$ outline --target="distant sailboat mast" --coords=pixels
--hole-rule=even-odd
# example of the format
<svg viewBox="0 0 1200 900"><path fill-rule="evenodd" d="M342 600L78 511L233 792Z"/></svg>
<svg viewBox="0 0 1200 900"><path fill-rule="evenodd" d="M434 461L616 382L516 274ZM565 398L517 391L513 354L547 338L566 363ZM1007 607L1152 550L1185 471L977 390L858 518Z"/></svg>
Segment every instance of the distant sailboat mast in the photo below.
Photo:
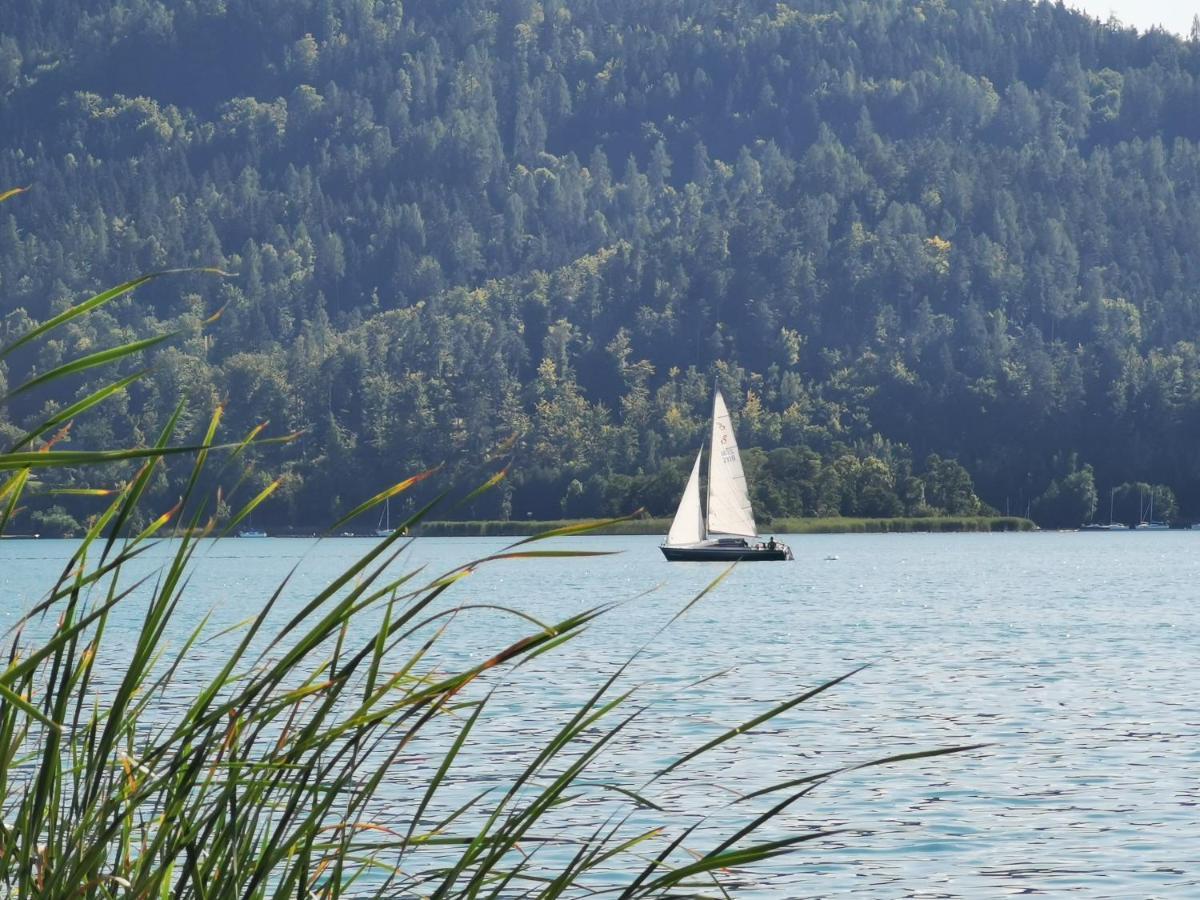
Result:
<svg viewBox="0 0 1200 900"><path fill-rule="evenodd" d="M715 446L717 405L720 394L717 380L714 376L714 390L712 419L710 425L710 451L708 465L708 475L706 483L706 495L704 509L706 513L710 515L713 507L712 502L713 476L713 462L715 455ZM712 530L706 518L705 525L705 536ZM700 452L703 453L703 445Z"/></svg>

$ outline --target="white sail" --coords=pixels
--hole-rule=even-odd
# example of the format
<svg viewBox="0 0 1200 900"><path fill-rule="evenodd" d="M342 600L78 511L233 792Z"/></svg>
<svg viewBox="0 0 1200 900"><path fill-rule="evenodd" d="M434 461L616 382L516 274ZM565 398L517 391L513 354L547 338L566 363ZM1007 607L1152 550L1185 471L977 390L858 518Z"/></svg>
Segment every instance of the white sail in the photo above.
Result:
<svg viewBox="0 0 1200 900"><path fill-rule="evenodd" d="M712 438L709 465L708 510L708 532L756 538L757 531L748 494L748 489L731 419L721 393L718 389L715 393Z"/></svg>
<svg viewBox="0 0 1200 900"><path fill-rule="evenodd" d="M698 453L686 487L681 499L667 539L667 545L685 545L699 543L705 539L703 516L700 499L700 469L701 453Z"/></svg>

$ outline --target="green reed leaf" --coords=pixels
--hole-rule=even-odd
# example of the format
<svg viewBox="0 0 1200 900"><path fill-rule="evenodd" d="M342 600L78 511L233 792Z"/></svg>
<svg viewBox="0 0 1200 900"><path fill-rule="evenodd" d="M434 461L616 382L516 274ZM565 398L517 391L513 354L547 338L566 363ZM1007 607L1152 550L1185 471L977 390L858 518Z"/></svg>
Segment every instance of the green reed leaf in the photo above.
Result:
<svg viewBox="0 0 1200 900"><path fill-rule="evenodd" d="M149 370L144 369L103 387L66 408L56 413L28 432L19 440L9 448L9 453L18 451L38 437L67 422L112 396L119 393L135 381L143 377Z"/></svg>
<svg viewBox="0 0 1200 900"><path fill-rule="evenodd" d="M26 468L39 469L50 469L102 465L131 460L150 460L173 456L190 455L203 451L236 450L242 446L241 442L203 445L194 445L158 448L143 448L114 451L71 451L21 452L0 454L0 472ZM255 441L256 446L283 444L296 440L296 433L279 437L265 438Z"/></svg>
<svg viewBox="0 0 1200 900"><path fill-rule="evenodd" d="M508 549L512 549L530 543L557 537L583 534L614 525L633 520L641 516L644 510L639 509L628 515L616 518L591 520L548 530L513 543Z"/></svg>
<svg viewBox="0 0 1200 900"><path fill-rule="evenodd" d="M61 726L39 710L25 698L7 686L4 682L0 679L0 697L5 701L14 705L27 715L47 727L61 732Z"/></svg>
<svg viewBox="0 0 1200 900"><path fill-rule="evenodd" d="M409 477L379 493L355 507L329 527L328 531L335 532L359 515L406 491L440 471L440 466Z"/></svg>
<svg viewBox="0 0 1200 900"><path fill-rule="evenodd" d="M150 338L132 342L116 347L103 350L74 360L29 380L0 399L0 404L9 401L31 390L80 372L122 359L158 345L180 334L180 332L171 332Z"/></svg>
<svg viewBox="0 0 1200 900"><path fill-rule="evenodd" d="M165 270L144 275L102 292L66 310L34 328L8 346L0 349L0 360L19 348L44 335L54 329L94 310L120 297L149 282L168 276L192 273L206 273L227 277L231 274L211 267L196 267Z"/></svg>
<svg viewBox="0 0 1200 900"><path fill-rule="evenodd" d="M843 833L845 829L812 832L775 841L767 842L749 847L706 856L695 862L673 870L647 883L638 893L642 895L649 895L661 890L680 885L690 877L718 870L748 865L791 852L793 848L800 844Z"/></svg>
<svg viewBox="0 0 1200 900"><path fill-rule="evenodd" d="M226 537L260 505L274 493L283 482L283 478L277 478L241 508L231 519L221 533L221 537Z"/></svg>
<svg viewBox="0 0 1200 900"><path fill-rule="evenodd" d="M826 682L813 689L777 705L766 712L730 729L724 733L678 759L654 776L659 778L692 760L706 753L732 739L748 732L766 722L854 676L869 666L863 665L846 674Z"/></svg>

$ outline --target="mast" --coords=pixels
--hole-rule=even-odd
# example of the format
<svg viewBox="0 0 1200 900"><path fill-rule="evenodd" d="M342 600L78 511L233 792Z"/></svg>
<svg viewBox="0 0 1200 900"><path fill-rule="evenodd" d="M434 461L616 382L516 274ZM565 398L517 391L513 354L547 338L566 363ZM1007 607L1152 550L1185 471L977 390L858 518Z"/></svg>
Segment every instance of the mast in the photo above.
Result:
<svg viewBox="0 0 1200 900"><path fill-rule="evenodd" d="M714 375L713 409L710 418L710 434L708 468L706 483L706 492L704 508L702 512L705 516L705 526L704 530L706 539L709 530L707 526L708 518L712 510L712 492L714 468L714 462L713 443L715 439L716 429L717 399L719 395L718 377Z"/></svg>

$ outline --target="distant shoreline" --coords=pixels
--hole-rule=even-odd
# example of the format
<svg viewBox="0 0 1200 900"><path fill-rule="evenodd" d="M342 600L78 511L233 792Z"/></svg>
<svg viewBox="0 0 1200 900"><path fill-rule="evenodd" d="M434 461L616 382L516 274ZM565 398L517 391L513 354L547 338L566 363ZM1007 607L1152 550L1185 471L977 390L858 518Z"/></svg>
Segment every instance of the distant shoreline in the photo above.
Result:
<svg viewBox="0 0 1200 900"><path fill-rule="evenodd" d="M1018 517L935 517L863 518L839 517L817 518L783 517L759 524L760 535L918 533L970 533L1027 532L1039 530L1031 520ZM425 522L415 528L412 536L437 537L523 537L566 528L577 528L597 519L564 519L560 520L446 520ZM667 535L672 520L663 518L644 518L625 521L580 531L578 535ZM372 532L346 531L334 534L309 527L286 527L269 531L268 537L283 538L378 537ZM50 539L58 536L49 534L5 534L3 540L23 540Z"/></svg>
<svg viewBox="0 0 1200 900"><path fill-rule="evenodd" d="M1018 517L937 517L871 518L804 518L782 517L760 525L759 534L937 533L1035 531L1036 527L1032 521ZM469 536L527 536L561 528L581 525L590 520L574 519L570 520L450 521L432 521L421 524L415 533L420 536L438 537ZM665 535L670 528L670 519L652 519L631 520L586 531L582 534L627 535Z"/></svg>
<svg viewBox="0 0 1200 900"><path fill-rule="evenodd" d="M871 518L837 517L816 518L782 517L758 524L762 537L773 535L919 533L977 533L1032 532L1040 530L1032 520L1014 516L972 517L931 516L925 517ZM424 522L412 531L412 536L435 537L524 537L567 528L577 528L598 520L590 519L530 520L445 520ZM664 518L644 518L625 521L576 532L578 536L605 535L633 535L666 536L672 520ZM284 527L267 533L272 538L364 538L379 537L373 532L344 531L336 534L310 527ZM59 536L48 534L5 534L3 540L23 540L52 539Z"/></svg>

